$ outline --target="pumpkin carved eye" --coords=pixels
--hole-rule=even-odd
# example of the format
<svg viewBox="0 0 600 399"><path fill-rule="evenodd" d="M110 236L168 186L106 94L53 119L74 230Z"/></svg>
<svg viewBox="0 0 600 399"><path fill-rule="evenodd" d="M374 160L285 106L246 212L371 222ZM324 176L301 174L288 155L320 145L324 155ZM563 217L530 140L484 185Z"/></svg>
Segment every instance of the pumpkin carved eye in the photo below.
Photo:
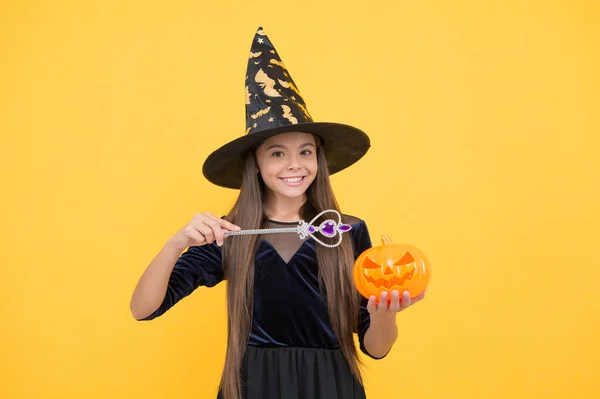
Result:
<svg viewBox="0 0 600 399"><path fill-rule="evenodd" d="M398 266L407 265L411 263L415 262L415 258L412 256L410 252L406 252L404 256L401 259L394 263L395 266Z"/></svg>
<svg viewBox="0 0 600 399"><path fill-rule="evenodd" d="M365 261L363 263L363 268L368 269L380 269L381 267L380 265L376 263L367 256L365 259Z"/></svg>

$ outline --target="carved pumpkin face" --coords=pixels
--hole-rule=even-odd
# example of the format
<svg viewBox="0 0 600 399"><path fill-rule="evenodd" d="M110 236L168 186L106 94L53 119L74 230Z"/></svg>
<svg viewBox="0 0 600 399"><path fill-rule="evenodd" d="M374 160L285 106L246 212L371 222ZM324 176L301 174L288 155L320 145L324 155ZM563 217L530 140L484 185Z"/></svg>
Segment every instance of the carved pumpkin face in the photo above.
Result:
<svg viewBox="0 0 600 399"><path fill-rule="evenodd" d="M385 291L390 292L397 289L401 295L403 291L408 291L412 299L421 294L426 288L430 280L431 272L429 263L425 255L416 247L403 244L392 244L387 236L382 236L382 246L373 247L366 250L357 258L353 271L353 277L356 288L364 297L368 298L374 294L378 300L381 293Z"/></svg>

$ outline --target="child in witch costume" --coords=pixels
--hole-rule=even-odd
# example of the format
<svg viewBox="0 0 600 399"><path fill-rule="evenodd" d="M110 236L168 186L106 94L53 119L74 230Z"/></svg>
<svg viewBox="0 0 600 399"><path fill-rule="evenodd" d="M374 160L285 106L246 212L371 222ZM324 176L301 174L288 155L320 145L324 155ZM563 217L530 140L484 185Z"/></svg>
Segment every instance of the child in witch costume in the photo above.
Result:
<svg viewBox="0 0 600 399"><path fill-rule="evenodd" d="M214 151L206 160L203 169L204 176L216 185L240 190L238 199L229 213L221 219L210 213L198 214L168 241L140 278L131 300L132 315L139 320L151 320L161 315L200 286L211 287L227 280L228 342L218 399L342 399L365 398L354 334L358 335L360 351L373 358L381 359L388 353L397 337L396 314L422 298L412 298L406 293L383 293L380 298L363 299L353 285L352 270L355 259L372 245L366 223L359 218L340 214L328 176L346 168L360 159L369 150L370 140L361 130L344 124L314 122L296 85L268 37L259 28L252 43L246 78L246 134Z"/></svg>

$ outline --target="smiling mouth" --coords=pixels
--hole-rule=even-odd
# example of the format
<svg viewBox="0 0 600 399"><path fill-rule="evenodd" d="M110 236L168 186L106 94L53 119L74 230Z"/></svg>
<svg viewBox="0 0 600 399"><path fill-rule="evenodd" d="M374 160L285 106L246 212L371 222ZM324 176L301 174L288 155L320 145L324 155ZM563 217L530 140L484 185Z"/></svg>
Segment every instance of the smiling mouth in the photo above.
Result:
<svg viewBox="0 0 600 399"><path fill-rule="evenodd" d="M304 181L305 177L306 176L298 176L296 177L282 178L278 178L281 180L285 183L289 185L298 185L302 183Z"/></svg>

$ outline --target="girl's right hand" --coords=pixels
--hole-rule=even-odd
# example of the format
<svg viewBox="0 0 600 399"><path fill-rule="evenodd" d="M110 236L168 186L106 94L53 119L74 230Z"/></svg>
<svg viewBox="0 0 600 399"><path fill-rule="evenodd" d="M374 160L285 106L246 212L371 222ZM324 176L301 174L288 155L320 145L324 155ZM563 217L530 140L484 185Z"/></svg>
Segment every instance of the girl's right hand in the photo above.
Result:
<svg viewBox="0 0 600 399"><path fill-rule="evenodd" d="M169 241L169 242L182 250L191 246L200 246L212 243L216 241L217 245L222 246L224 238L224 231L239 231L241 228L223 219L217 217L207 212L196 214L189 223L176 233Z"/></svg>

